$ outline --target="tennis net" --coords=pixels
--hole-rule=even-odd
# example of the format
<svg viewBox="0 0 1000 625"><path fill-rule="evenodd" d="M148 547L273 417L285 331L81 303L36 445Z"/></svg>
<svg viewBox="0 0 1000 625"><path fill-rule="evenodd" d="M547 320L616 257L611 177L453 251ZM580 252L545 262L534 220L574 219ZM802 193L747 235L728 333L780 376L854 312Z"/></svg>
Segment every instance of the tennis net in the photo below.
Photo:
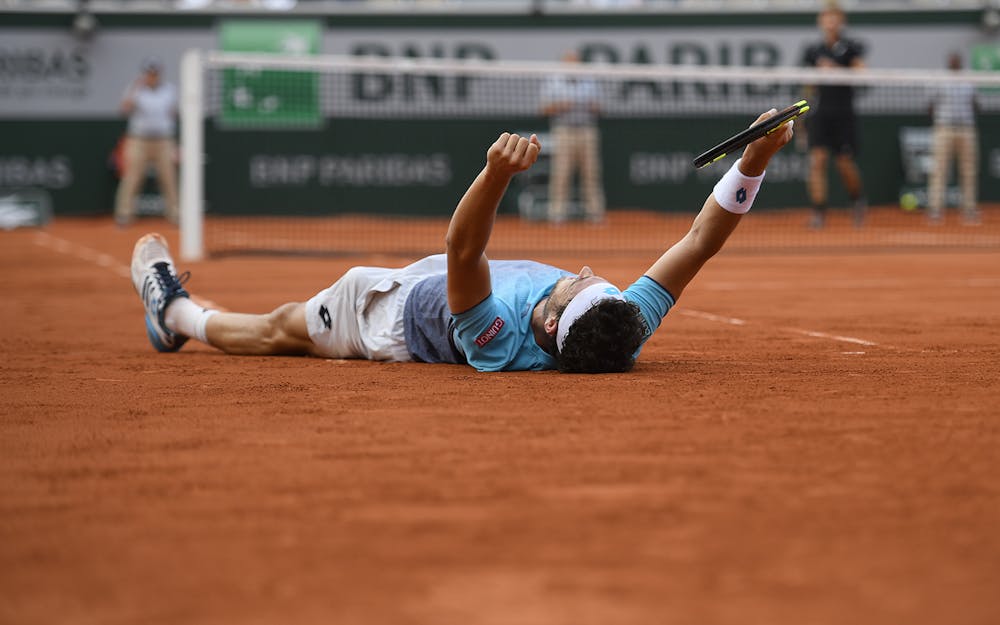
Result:
<svg viewBox="0 0 1000 625"><path fill-rule="evenodd" d="M929 102L941 91L971 84L979 104L979 137L1000 136L1000 75L965 71L867 70L863 71L713 66L612 65L320 56L306 57L191 51L184 59L182 73L182 252L187 258L244 252L420 255L442 251L449 216L485 160L485 150L502 131L538 134L544 147L538 164L513 180L501 205L489 253L498 258L544 253L658 253L684 233L714 184L738 154L698 170L691 163L696 155L749 125L760 112L808 98L816 111L818 90L850 89L857 113L858 161L868 205L863 223L831 165L828 176L830 210L823 229L809 228L809 151L799 122L796 141L774 157L754 209L726 247L731 250L760 250L935 246L1000 247L1000 150L983 142L978 157L981 210L974 223L950 209L945 219L931 224L926 215L928 175L935 167ZM552 222L554 157L566 132L550 126L551 103L584 93L596 118L599 191L579 172L571 176L563 220ZM946 199L958 207L961 194L957 176L946 185ZM602 190L607 213L596 220L591 201ZM586 126L589 121L562 118L560 124Z"/></svg>

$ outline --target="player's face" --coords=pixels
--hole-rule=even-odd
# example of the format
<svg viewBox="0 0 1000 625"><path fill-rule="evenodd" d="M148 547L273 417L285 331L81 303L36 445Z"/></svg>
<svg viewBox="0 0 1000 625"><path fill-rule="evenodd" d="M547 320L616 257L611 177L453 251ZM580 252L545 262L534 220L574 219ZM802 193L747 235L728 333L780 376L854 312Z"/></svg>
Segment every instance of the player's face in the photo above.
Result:
<svg viewBox="0 0 1000 625"><path fill-rule="evenodd" d="M840 12L835 10L831 10L820 13L817 20L820 29L827 38L836 38L839 34L844 24L844 15Z"/></svg>
<svg viewBox="0 0 1000 625"><path fill-rule="evenodd" d="M596 283L607 283L605 279L595 275L589 266L584 266L576 276L570 276L562 278L555 284L547 302L546 308L550 310L560 310L566 306L580 291Z"/></svg>

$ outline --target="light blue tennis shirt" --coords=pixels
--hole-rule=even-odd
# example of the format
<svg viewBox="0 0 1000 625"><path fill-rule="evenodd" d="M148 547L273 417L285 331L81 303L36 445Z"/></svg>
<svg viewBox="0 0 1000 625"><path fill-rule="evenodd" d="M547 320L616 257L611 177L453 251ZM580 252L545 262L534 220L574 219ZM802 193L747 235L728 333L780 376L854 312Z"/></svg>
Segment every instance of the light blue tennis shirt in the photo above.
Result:
<svg viewBox="0 0 1000 625"><path fill-rule="evenodd" d="M549 294L558 279L575 274L551 266L531 261L489 261L493 291L487 298L469 310L453 315L447 311L446 275L431 276L414 286L404 306L404 324L407 346L414 360L425 362L466 362L481 371L555 370L557 361L537 344L531 326L531 314L538 302ZM663 318L675 302L674 297L664 288L647 276L642 276L622 293L625 299L638 305L646 326L643 344L659 326Z"/></svg>

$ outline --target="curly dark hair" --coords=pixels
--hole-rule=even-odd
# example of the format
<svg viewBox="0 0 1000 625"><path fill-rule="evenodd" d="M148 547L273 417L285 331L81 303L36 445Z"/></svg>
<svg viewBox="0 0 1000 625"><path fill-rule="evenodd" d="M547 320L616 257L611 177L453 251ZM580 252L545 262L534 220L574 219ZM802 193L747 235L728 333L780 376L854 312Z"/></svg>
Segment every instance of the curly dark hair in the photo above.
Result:
<svg viewBox="0 0 1000 625"><path fill-rule="evenodd" d="M626 372L632 369L635 361L634 355L646 335L647 327L635 303L622 300L608 299L600 302L577 319L568 332L563 346L556 356L559 371L567 373L603 373Z"/></svg>

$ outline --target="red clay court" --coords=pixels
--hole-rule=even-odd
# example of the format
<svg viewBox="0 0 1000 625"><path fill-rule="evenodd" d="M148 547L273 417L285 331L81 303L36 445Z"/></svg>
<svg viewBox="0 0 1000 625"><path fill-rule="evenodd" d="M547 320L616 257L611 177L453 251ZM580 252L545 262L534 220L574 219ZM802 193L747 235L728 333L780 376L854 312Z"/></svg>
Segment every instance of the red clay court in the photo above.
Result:
<svg viewBox="0 0 1000 625"><path fill-rule="evenodd" d="M225 356L192 342L177 354L156 354L145 339L141 306L126 275L132 244L147 229L162 229L176 249L178 233L153 219L121 232L108 220L60 219L47 229L0 232L2 388L0 446L0 623L579 625L662 624L988 624L1000 622L1000 371L1000 253L994 220L983 225L979 247L924 246L925 229L895 229L905 240L854 248L837 227L817 236L812 252L740 251L743 233L695 279L628 375L570 376L553 373L482 374L461 366ZM407 257L224 257L178 267L192 270L191 291L231 309L261 313L284 301L306 299L354 264L405 264ZM600 274L622 285L642 272L657 254L587 256L552 249L533 257L575 270L585 260Z"/></svg>

